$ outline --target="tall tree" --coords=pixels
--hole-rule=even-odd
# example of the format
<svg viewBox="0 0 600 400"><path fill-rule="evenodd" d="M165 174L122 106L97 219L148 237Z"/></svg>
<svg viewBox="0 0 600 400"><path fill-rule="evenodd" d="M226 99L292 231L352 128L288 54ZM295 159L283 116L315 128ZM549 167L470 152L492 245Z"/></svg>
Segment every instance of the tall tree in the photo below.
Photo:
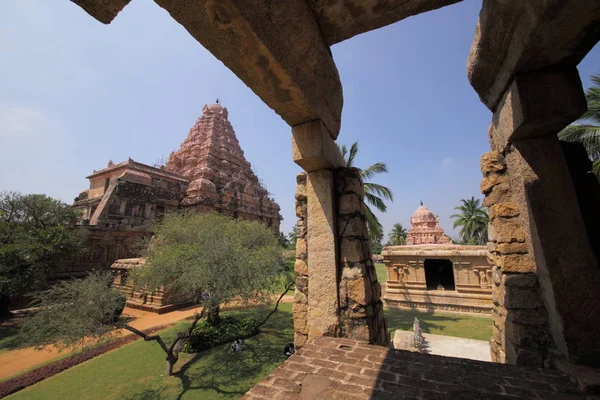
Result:
<svg viewBox="0 0 600 400"><path fill-rule="evenodd" d="M489 218L486 210L484 206L480 205L480 199L476 199L473 197L470 199L462 199L460 206L455 207L460 213L451 215L450 218L455 219L454 228L461 227L460 234L460 239L463 244L476 244L481 245L486 244Z"/></svg>
<svg viewBox="0 0 600 400"><path fill-rule="evenodd" d="M282 252L277 239L269 228L258 222L231 218L214 213L206 214L188 212L167 214L155 229L155 235L146 253L146 267L132 272L132 278L135 285L148 290L156 290L160 288L200 303L207 309L207 317L210 322L218 320L219 306L235 297L243 301L254 300L263 301L270 297L270 289L277 285L283 264Z"/></svg>
<svg viewBox="0 0 600 400"><path fill-rule="evenodd" d="M593 162L593 171L600 179L600 74L596 74L591 77L593 85L587 89L586 94L587 106L588 110L574 123L559 132L559 139L571 142L578 142L583 144L590 158Z"/></svg>
<svg viewBox="0 0 600 400"><path fill-rule="evenodd" d="M374 207L381 212L387 212L386 200L393 201L393 192L388 188L370 181L372 178L381 173L387 173L387 165L382 162L378 162L364 169L359 168L363 181L365 196L365 201L367 225L370 238L376 242L380 242L384 237L383 228L377 217L372 211L369 205ZM338 144L338 148L342 155L345 161L345 168L355 167L354 162L359 150L358 142L354 142L348 151L347 146Z"/></svg>
<svg viewBox="0 0 600 400"><path fill-rule="evenodd" d="M41 194L24 195L19 193L9 192L2 192L0 196L0 317L6 317L10 315L8 311L8 302L9 296L22 294L26 292L42 288L45 284L49 275L54 268L58 267L61 259L73 256L80 250L82 242L82 235L67 225L77 218L77 212L68 205L60 201Z"/></svg>
<svg viewBox="0 0 600 400"><path fill-rule="evenodd" d="M406 244L407 230L403 227L401 223L395 223L393 226L392 230L389 234L389 245L402 245Z"/></svg>

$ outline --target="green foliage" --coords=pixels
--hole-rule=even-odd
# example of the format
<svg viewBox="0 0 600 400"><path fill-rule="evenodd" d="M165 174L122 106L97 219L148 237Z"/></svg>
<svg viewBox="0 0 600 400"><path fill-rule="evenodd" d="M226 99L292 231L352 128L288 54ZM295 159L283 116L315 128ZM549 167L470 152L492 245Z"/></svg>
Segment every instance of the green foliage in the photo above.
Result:
<svg viewBox="0 0 600 400"><path fill-rule="evenodd" d="M600 74L594 74L591 79L594 85L587 89L586 94L587 106L588 110L578 119L577 123L572 124L561 131L558 135L559 139L570 142L578 142L583 144L590 158L593 162L593 172L600 178Z"/></svg>
<svg viewBox="0 0 600 400"><path fill-rule="evenodd" d="M62 202L40 194L25 195L12 192L2 192L0 196L0 294L4 296L18 294L37 289L43 286L53 268L57 267L60 260L75 255L80 250L83 239L82 234L66 225L76 219L77 213L73 208Z"/></svg>
<svg viewBox="0 0 600 400"><path fill-rule="evenodd" d="M297 229L295 225L292 229L292 232L289 233L288 236L289 243L291 248L296 248L297 234Z"/></svg>
<svg viewBox="0 0 600 400"><path fill-rule="evenodd" d="M287 236L282 232L280 232L278 238L279 245L285 249L289 248L290 244L290 242Z"/></svg>
<svg viewBox="0 0 600 400"><path fill-rule="evenodd" d="M407 231L402 225L401 223L395 223L393 226L392 230L389 234L389 240L388 244L391 245L403 245L406 243Z"/></svg>
<svg viewBox="0 0 600 400"><path fill-rule="evenodd" d="M489 218L484 206L480 205L480 199L476 199L473 197L470 199L462 199L461 202L463 204L454 208L461 213L452 215L449 217L455 219L454 228L461 226L460 235L460 244L472 244L481 245L486 244L488 235L488 226Z"/></svg>
<svg viewBox="0 0 600 400"><path fill-rule="evenodd" d="M258 319L250 318L244 318L224 317L219 319L216 323L212 324L207 320L203 320L198 323L189 340L183 347L183 352L193 353L209 349L224 343L230 343L237 339L244 339L258 334L261 323Z"/></svg>
<svg viewBox="0 0 600 400"><path fill-rule="evenodd" d="M163 287L175 295L180 295L201 303L209 310L234 298L244 301L255 300L263 302L268 300L268 296L279 283L279 278L283 263L281 248L276 237L271 230L259 222L234 219L217 214L199 214L191 212L167 214L156 227L154 237L146 253L147 265L132 272L133 282L141 288L153 290Z"/></svg>
<svg viewBox="0 0 600 400"><path fill-rule="evenodd" d="M366 181L381 173L387 173L387 164L378 162L364 169L360 169L361 176L363 181L365 196L366 217L369 236L373 242L381 242L384 237L383 228L376 215L374 214L369 205L373 206L382 213L387 211L387 206L384 201L393 201L393 194L390 188L371 182ZM358 142L354 142L348 150L345 145L338 145L338 148L345 161L345 167L349 168L354 166L354 161L359 151Z"/></svg>
<svg viewBox="0 0 600 400"><path fill-rule="evenodd" d="M110 285L112 280L109 273L95 273L84 279L65 281L60 282L48 290L36 293L33 305L38 308L33 316L24 320L20 335L24 343L40 346L55 344L59 349L79 344L84 337L88 339L86 343L92 345L96 340L110 336L119 325L119 317L125 305L125 298L121 292L111 289Z"/></svg>

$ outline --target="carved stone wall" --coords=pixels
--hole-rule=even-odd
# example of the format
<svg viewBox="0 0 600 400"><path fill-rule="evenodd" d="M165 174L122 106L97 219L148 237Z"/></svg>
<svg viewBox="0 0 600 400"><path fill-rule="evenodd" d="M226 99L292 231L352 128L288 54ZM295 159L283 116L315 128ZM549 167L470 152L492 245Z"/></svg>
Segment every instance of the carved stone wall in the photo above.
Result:
<svg viewBox="0 0 600 400"><path fill-rule="evenodd" d="M492 312L493 326L493 333L490 346L493 361L520 365L541 366L548 364L550 351L554 347L550 335L547 314L542 298L535 269L535 262L530 251L530 238L526 231L527 226L513 197L511 182L504 158L499 152L493 151L482 155L480 166L484 177L481 182L481 190L485 197L483 204L489 208L490 223L488 229L489 242L487 246L489 262L492 266L493 290L493 308Z"/></svg>
<svg viewBox="0 0 600 400"><path fill-rule="evenodd" d="M297 176L296 194L297 234L295 271L297 275L294 308L294 338L296 346L301 347L312 337L322 335L343 337L366 340L374 344L389 345L389 336L381 299L381 287L377 280L367 233L365 214L363 186L358 169L336 168L334 175L334 204L324 204L323 207L333 207L337 249L332 249L331 254L338 254L335 269L329 270L323 269L320 261L311 256L307 227L318 231L321 224L328 224L326 220L308 221L311 216L308 204L311 197L308 190L310 173L302 173ZM336 281L337 293L324 293L322 282ZM333 294L337 299L333 313L335 320L331 325L331 305L328 299ZM327 329L323 332L319 328L325 320ZM326 276L322 274L330 274L336 276ZM309 282L314 282L312 288Z"/></svg>

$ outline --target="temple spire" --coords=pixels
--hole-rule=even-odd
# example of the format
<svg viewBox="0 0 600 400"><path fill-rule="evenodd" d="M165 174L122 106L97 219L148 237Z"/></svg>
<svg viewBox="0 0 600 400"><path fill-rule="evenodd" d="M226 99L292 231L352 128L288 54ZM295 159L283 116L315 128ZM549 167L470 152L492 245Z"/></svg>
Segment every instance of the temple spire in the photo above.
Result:
<svg viewBox="0 0 600 400"><path fill-rule="evenodd" d="M421 207L422 206L424 205L422 199L420 202Z"/></svg>

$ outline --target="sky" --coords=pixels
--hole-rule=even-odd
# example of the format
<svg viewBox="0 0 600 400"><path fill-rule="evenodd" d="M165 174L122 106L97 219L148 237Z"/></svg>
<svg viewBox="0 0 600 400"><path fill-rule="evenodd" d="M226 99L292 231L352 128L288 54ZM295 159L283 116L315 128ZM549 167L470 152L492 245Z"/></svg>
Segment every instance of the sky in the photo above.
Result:
<svg viewBox="0 0 600 400"><path fill-rule="evenodd" d="M302 170L291 161L291 128L241 81L153 1L133 0L109 26L98 22L73 3L62 0L0 1L0 172L0 190L43 193L69 203L90 184L84 177L106 166L109 160L120 162L129 158L152 165L178 148L201 113L202 107L218 98L227 111L246 158L281 207L283 233L289 233L296 221L294 203L295 175ZM466 75L466 62L482 0L466 0L461 3L407 19L332 46L344 91L344 105L339 143L349 145L358 140L360 149L355 165L364 168L378 161L386 162L389 172L373 180L392 189L395 198L385 214L377 213L387 234L397 221L409 228L409 219L421 201L440 217L441 226L453 237L458 236L449 217L462 198L481 197L479 159L488 150L487 131L492 116L469 85ZM589 76L600 71L600 46L596 46L578 67L585 88L590 85Z"/></svg>

